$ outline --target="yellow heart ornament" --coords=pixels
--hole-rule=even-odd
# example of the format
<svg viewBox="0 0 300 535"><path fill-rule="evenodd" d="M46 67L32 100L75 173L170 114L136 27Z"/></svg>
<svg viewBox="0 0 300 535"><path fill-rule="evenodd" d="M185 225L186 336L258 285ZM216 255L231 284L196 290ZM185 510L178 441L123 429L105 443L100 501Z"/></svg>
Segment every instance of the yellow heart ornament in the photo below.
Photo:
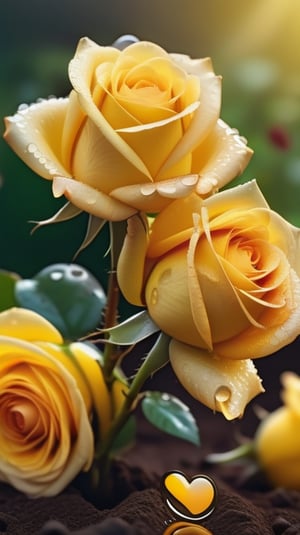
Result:
<svg viewBox="0 0 300 535"><path fill-rule="evenodd" d="M207 476L201 474L189 479L181 471L172 471L166 473L162 479L162 495L168 508L179 518L196 522L206 517L212 513L215 507L217 494L216 486L213 480Z"/></svg>

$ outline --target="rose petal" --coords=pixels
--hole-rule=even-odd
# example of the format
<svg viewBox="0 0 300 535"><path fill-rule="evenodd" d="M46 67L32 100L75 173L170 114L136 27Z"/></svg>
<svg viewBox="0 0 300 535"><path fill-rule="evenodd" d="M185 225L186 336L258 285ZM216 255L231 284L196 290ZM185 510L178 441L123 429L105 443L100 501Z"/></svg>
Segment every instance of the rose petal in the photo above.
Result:
<svg viewBox="0 0 300 535"><path fill-rule="evenodd" d="M200 173L200 178L197 190L200 196L210 194L214 191L223 187L231 180L241 174L248 164L254 152L246 145L246 140L239 135L236 130L232 129L223 121L219 119L213 129L203 143L194 150L193 155L192 171ZM207 191L206 180L210 181L211 187L210 191ZM203 181L205 185L205 189L203 192Z"/></svg>
<svg viewBox="0 0 300 535"><path fill-rule="evenodd" d="M5 118L6 128L4 138L23 161L35 172L46 179L52 180L54 174L60 174L64 176L71 176L69 170L63 166L61 158L61 140L68 103L68 98L63 98L59 99L53 98L48 99L31 105L23 109L19 109L18 113L11 117Z"/></svg>
<svg viewBox="0 0 300 535"><path fill-rule="evenodd" d="M111 196L122 202L130 204L138 210L150 213L155 213L160 211L170 203L170 199L176 199L188 196L196 188L198 177L197 175L185 175L162 181L155 183L144 183L137 185L124 186L116 189L111 192Z"/></svg>
<svg viewBox="0 0 300 535"><path fill-rule="evenodd" d="M105 435L110 427L112 414L111 399L102 372L99 361L99 352L92 347L80 342L75 342L70 345L69 349L74 356L77 364L80 368L80 373L84 376L89 388L93 404L93 409L98 417L98 431L102 438Z"/></svg>
<svg viewBox="0 0 300 535"><path fill-rule="evenodd" d="M242 185L223 191L204 200L197 195L192 193L183 200L175 201L168 205L159 215L155 220L151 228L151 233L147 255L151 258L158 257L164 254L169 250L189 240L193 231L193 225L192 214L200 212L202 206L206 207L208 211L211 231L219 225L221 229L227 220L229 225L232 218L230 211L238 206L240 210L249 211L257 207L269 208L255 180L253 180ZM291 237L289 237L290 246L292 249ZM218 216L227 219L217 219Z"/></svg>
<svg viewBox="0 0 300 535"><path fill-rule="evenodd" d="M141 159L113 129L101 113L94 102L92 96L91 89L92 80L95 67L103 61L114 61L120 53L116 48L102 47L87 38L82 38L80 41L74 57L69 64L69 74L72 85L77 92L79 101L82 108L107 139L115 148L121 154L135 167L144 175L149 176L147 169Z"/></svg>
<svg viewBox="0 0 300 535"><path fill-rule="evenodd" d="M199 108L200 104L199 102L194 102L187 107L179 113L173 114L169 117L164 119L149 123L145 123L130 127L124 128L118 128L116 132L123 133L139 133L143 131L150 130L161 127L176 121L185 117L193 113Z"/></svg>
<svg viewBox="0 0 300 535"><path fill-rule="evenodd" d="M79 183L79 181L107 194L113 189L123 185L127 183L132 184L144 182L147 178L141 173L121 154L116 149L106 138L96 125L88 118L85 122L81 130L76 143L76 149L73 153L71 165L72 174Z"/></svg>
<svg viewBox="0 0 300 535"><path fill-rule="evenodd" d="M22 391L21 396L27 395L39 396L42 415L44 411L44 425L48 425L48 439L38 447L34 436L31 443L23 444L23 452L19 447L19 454L24 462L14 462L14 457L17 453L16 444L11 444L11 456L0 458L0 479L9 483L19 490L31 496L51 496L61 492L74 477L82 470L87 470L93 459L93 435L87 411L82 397L76 382L70 373L44 349L26 341L5 336L0 336L1 365L0 382L2 395L9 395L8 385L15 382L13 370L20 370L22 378ZM30 453L30 444L32 449Z"/></svg>
<svg viewBox="0 0 300 535"><path fill-rule="evenodd" d="M163 174L176 163L182 159L184 155L194 150L205 138L209 133L215 124L219 116L221 103L221 79L211 74L201 78L200 83L201 90L200 99L200 104L198 108L194 113L193 117L188 129L169 156L160 170L160 174Z"/></svg>
<svg viewBox="0 0 300 535"><path fill-rule="evenodd" d="M281 381L283 385L284 389L282 393L281 392L281 397L286 407L295 413L300 418L300 378L296 373L286 371L281 376Z"/></svg>
<svg viewBox="0 0 300 535"><path fill-rule="evenodd" d="M118 283L121 290L125 298L129 303L133 303L138 306L144 306L142 292L144 277L144 271L145 255L148 243L147 222L140 216L132 216L127 223L127 232L118 261L117 271ZM130 277L127 276L130 272Z"/></svg>
<svg viewBox="0 0 300 535"><path fill-rule="evenodd" d="M59 197L63 195L75 205L97 217L112 221L120 221L126 219L136 213L136 209L124 204L105 194L87 185L65 177L55 177L53 180L53 193L54 197Z"/></svg>
<svg viewBox="0 0 300 535"><path fill-rule="evenodd" d="M173 369L177 377L185 389L195 398L213 410L220 411L229 420L242 417L246 406L249 401L258 394L264 391L259 377L252 361L251 360L239 361L232 361L227 359L219 358L216 352L212 353L181 343L176 340L172 340L169 347L170 361Z"/></svg>
<svg viewBox="0 0 300 535"><path fill-rule="evenodd" d="M33 311L20 308L12 308L0 313L0 335L13 337L29 341L43 340L55 343L62 343L63 341L62 337L56 328L49 322L41 316Z"/></svg>
<svg viewBox="0 0 300 535"><path fill-rule="evenodd" d="M253 326L231 340L216 344L215 350L220 356L231 359L237 359L258 358L269 355L277 351L295 340L299 334L300 312L300 279L292 269L290 273L290 278L287 283L288 287L285 292L286 305L275 312L271 309L267 308L260 318L260 322L265 327L262 329L258 329Z"/></svg>

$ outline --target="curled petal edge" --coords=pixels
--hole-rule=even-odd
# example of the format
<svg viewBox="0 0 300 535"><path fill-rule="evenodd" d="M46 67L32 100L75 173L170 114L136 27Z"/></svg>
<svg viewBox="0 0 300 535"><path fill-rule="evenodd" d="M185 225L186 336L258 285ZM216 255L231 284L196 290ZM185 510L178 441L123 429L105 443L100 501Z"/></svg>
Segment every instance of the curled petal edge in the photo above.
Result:
<svg viewBox="0 0 300 535"><path fill-rule="evenodd" d="M126 219L136 213L136 209L117 200L87 185L70 178L56 176L53 180L53 195L57 198L63 195L73 204L82 210L102 219L110 221L121 221Z"/></svg>
<svg viewBox="0 0 300 535"><path fill-rule="evenodd" d="M131 204L138 210L150 212L158 212L167 204L172 200L185 197L191 193L196 189L199 178L198 174L190 174L154 183L146 183L142 184L125 186L114 190L111 192L111 196L120 202Z"/></svg>
<svg viewBox="0 0 300 535"><path fill-rule="evenodd" d="M119 258L117 269L118 284L123 294L127 301L138 306L144 306L142 298L142 293L144 274L144 269L145 259L148 242L148 231L146 218L141 215L128 219L127 228L127 232Z"/></svg>
<svg viewBox="0 0 300 535"><path fill-rule="evenodd" d="M246 406L255 396L264 391L261 380L251 359L237 361L221 358L213 352L208 352L188 345L173 339L170 343L169 349L170 361L173 369L177 377L188 393L208 407L215 411L221 412L227 420L230 420L242 417Z"/></svg>

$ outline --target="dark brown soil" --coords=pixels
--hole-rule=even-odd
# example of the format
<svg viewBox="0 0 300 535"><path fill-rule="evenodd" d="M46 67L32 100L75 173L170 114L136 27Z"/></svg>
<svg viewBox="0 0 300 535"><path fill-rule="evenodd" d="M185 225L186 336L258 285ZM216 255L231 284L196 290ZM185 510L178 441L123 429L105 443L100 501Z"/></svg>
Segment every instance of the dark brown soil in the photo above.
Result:
<svg viewBox="0 0 300 535"><path fill-rule="evenodd" d="M274 356L257 363L267 392L259 397L247 408L244 418L237 422L228 422L219 414L214 415L207 409L192 401L181 389L169 368L162 370L152 382L151 387L173 393L185 401L192 404L193 413L199 422L201 441L200 448L164 434L151 427L139 414L139 430L137 443L114 467L115 501L110 507L96 506L82 495L80 488L70 487L57 497L30 500L8 486L0 485L0 534L15 535L65 535L72 533L79 535L162 535L170 515L164 504L160 491L160 479L166 470L180 470L190 477L200 473L212 476L218 488L218 499L215 511L201 523L215 535L300 535L300 492L271 487L260 477L247 477L242 466L210 466L204 460L208 453L227 450L237 445L239 435L252 437L258 421L253 408L256 404L273 411L280 403L280 388L279 375L282 370L289 368L300 374L300 361L299 356L300 340Z"/></svg>

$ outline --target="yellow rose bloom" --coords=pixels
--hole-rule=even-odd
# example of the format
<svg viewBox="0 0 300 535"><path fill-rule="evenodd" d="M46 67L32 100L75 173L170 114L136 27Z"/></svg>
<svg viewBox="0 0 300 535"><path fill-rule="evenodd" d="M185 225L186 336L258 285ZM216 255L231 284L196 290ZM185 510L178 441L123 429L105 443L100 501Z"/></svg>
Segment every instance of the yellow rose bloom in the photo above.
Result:
<svg viewBox="0 0 300 535"><path fill-rule="evenodd" d="M19 308L12 308L0 314L0 412L1 416L0 439L0 480L8 483L30 496L47 496L56 495L66 487L81 470L88 470L91 465L94 454L94 438L91 422L93 410L97 414L99 431L104 433L111 415L111 406L108 392L104 383L101 370L97 362L96 351L84 344L74 343L65 352L61 335L49 322L34 312Z"/></svg>
<svg viewBox="0 0 300 535"><path fill-rule="evenodd" d="M169 54L160 47L150 42L136 42L121 51L114 47L100 46L87 38L81 38L75 54L69 66L69 76L73 88L68 98L45 100L19 110L14 116L6 119L5 139L28 166L41 176L53 182L53 193L56 198L63 195L75 205L93 215L112 221L124 220L138 211L157 213L172 200L196 191L199 195L206 196L227 183L242 172L253 154L241 137L219 118L221 101L221 79L214 74L210 59L193 59L181 54Z"/></svg>
<svg viewBox="0 0 300 535"><path fill-rule="evenodd" d="M285 372L282 376L282 381L284 389L282 396L284 405L273 412L265 418L259 426L255 438L255 449L259 463L272 485L298 490L300 490L300 384L300 377L291 372Z"/></svg>
<svg viewBox="0 0 300 535"><path fill-rule="evenodd" d="M300 332L300 298L299 231L270 209L256 183L254 181L216 194L205 200L194 194L170 204L151 223L148 237L145 228L145 222L137 220L129 222L127 235L120 258L118 269L118 280L124 295L132 303L146 306L151 317L161 330L176 340L170 347L171 363L179 379L190 393L199 399L205 389L201 381L203 370L210 366L220 378L219 389L214 388L207 398L207 405L226 413L228 401L236 388L231 380L232 374L252 377L256 384L255 388L257 392L262 390L254 371L243 369L242 360L266 356L278 350L295 339ZM232 360L240 362L232 371ZM131 277L126 277L130 266ZM239 380L239 391L244 389ZM137 260L133 260L133 249ZM229 380L224 383L224 375ZM238 412L242 413L242 404Z"/></svg>

